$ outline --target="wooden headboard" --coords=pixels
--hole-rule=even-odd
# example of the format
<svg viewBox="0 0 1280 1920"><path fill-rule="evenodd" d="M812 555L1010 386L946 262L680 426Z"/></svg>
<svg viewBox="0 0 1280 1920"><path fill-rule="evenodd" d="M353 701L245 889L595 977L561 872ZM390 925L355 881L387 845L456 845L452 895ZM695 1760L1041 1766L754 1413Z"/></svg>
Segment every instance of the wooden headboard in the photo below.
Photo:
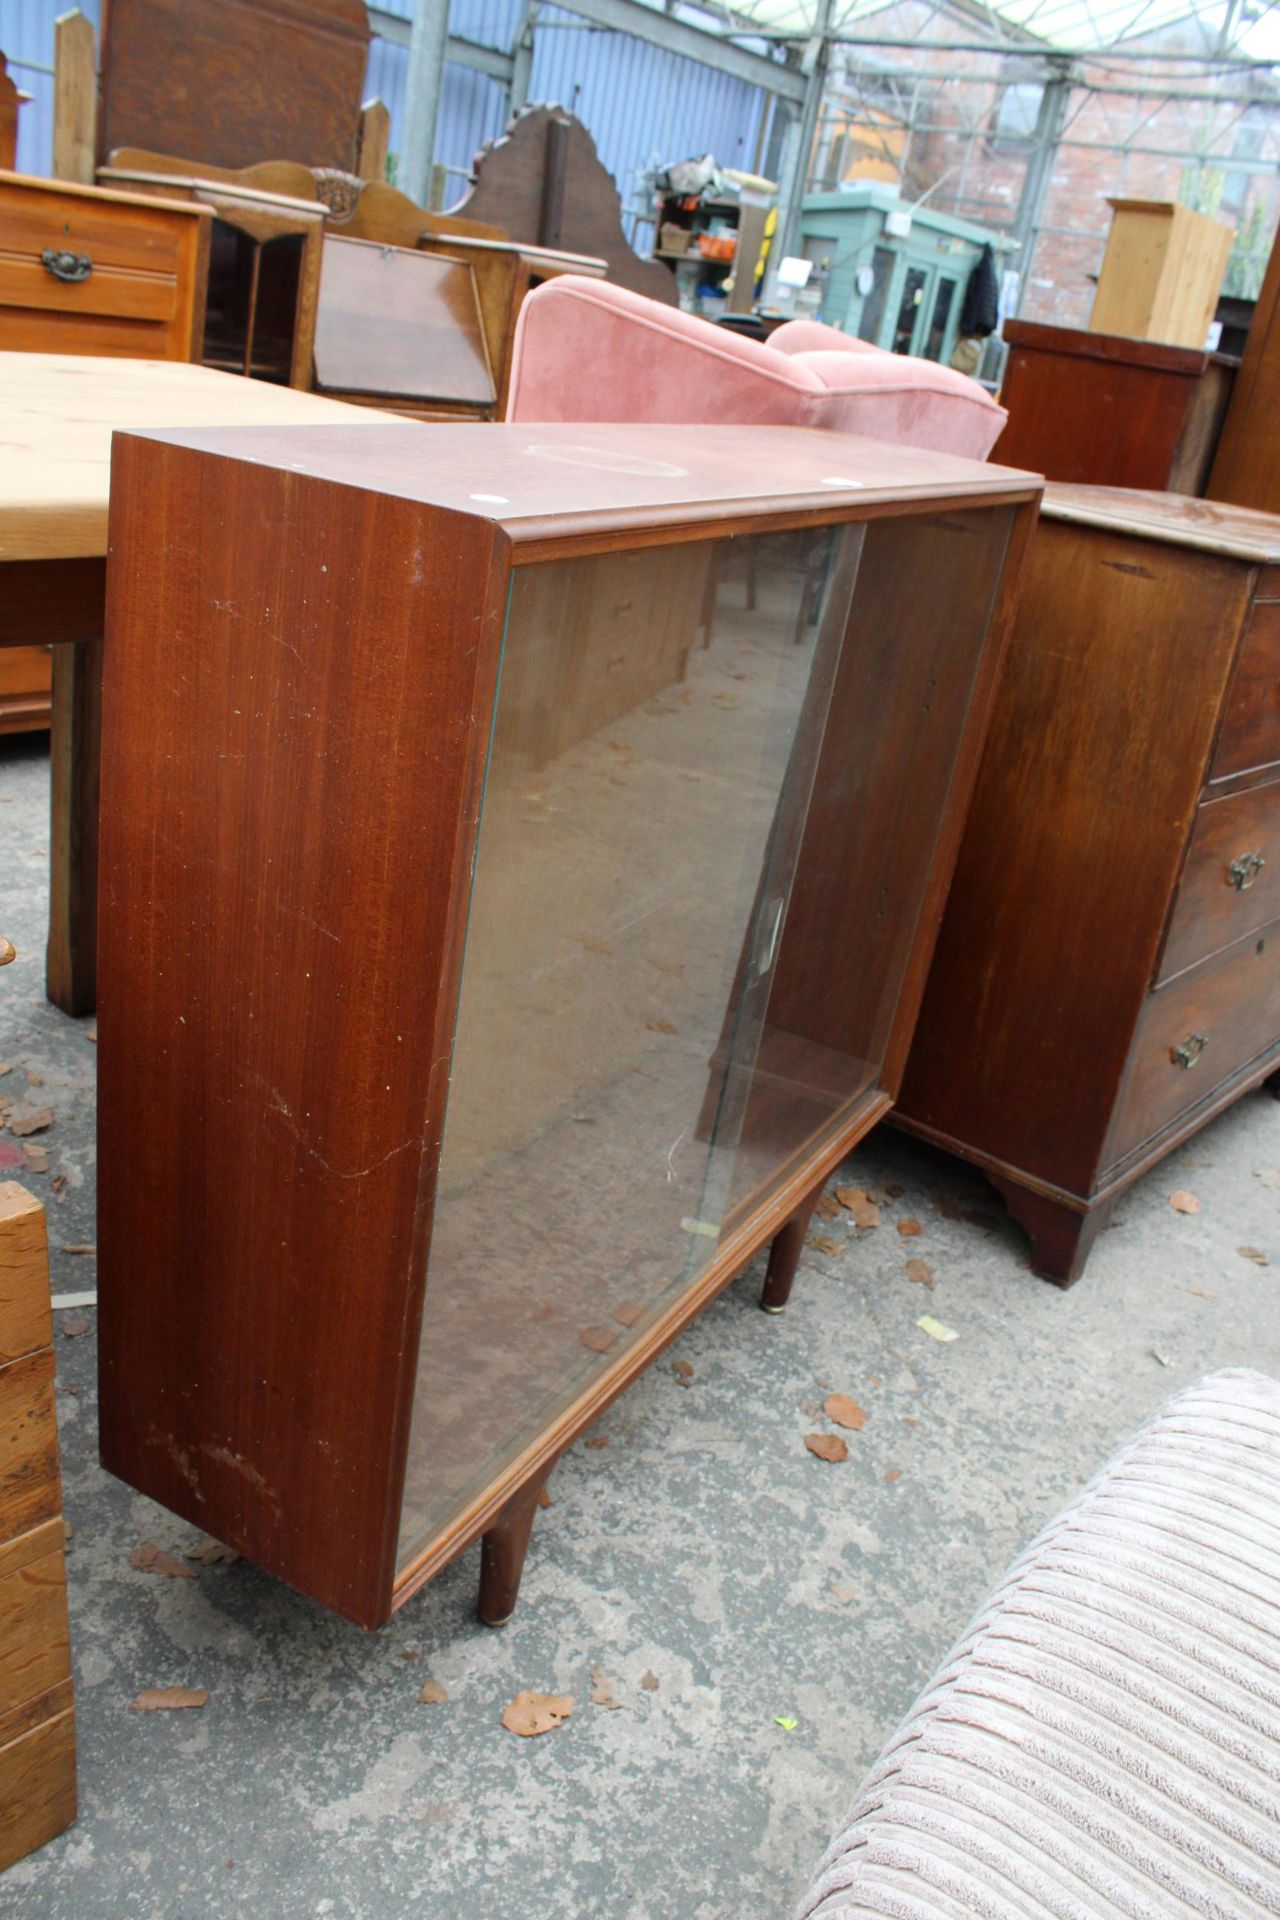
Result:
<svg viewBox="0 0 1280 1920"><path fill-rule="evenodd" d="M659 262L640 259L631 247L621 226L621 199L615 183L599 159L592 136L581 122L558 106L537 105L514 116L502 137L483 148L474 161L475 184L449 214L499 225L515 240L605 259L609 280L671 305L677 302L676 277Z"/></svg>
<svg viewBox="0 0 1280 1920"><path fill-rule="evenodd" d="M97 127L97 159L102 162L116 147L141 147L227 168L248 167L265 153L280 152L305 165L355 170L370 29L363 0L104 0Z"/></svg>

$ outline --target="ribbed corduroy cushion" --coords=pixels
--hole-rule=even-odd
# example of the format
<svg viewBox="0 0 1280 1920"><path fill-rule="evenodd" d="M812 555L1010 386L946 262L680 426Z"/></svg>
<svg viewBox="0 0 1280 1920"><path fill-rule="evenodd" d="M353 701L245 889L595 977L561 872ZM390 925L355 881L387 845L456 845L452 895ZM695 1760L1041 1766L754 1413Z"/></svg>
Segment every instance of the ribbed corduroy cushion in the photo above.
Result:
<svg viewBox="0 0 1280 1920"><path fill-rule="evenodd" d="M1280 1385L1254 1372L1221 1371L1175 1397L1047 1528L1009 1572L875 1765L800 1908L800 1920L974 1920L1182 1920L1247 1920L1280 1914Z"/></svg>

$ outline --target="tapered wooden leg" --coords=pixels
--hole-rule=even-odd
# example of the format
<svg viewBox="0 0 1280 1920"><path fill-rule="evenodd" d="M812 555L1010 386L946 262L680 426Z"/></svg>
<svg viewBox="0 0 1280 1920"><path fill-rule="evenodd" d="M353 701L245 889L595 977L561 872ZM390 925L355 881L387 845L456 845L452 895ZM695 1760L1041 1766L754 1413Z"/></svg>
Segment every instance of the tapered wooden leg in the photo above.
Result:
<svg viewBox="0 0 1280 1920"><path fill-rule="evenodd" d="M1033 1271L1066 1289L1082 1274L1097 1235L1107 1223L1113 1204L1110 1200L1086 1210L1078 1210L1012 1182L990 1176L1012 1218L1024 1228L1030 1237Z"/></svg>
<svg viewBox="0 0 1280 1920"><path fill-rule="evenodd" d="M772 1241L760 1304L765 1313L782 1314L787 1306L813 1212L823 1188L819 1187L805 1199L800 1210L780 1228Z"/></svg>
<svg viewBox="0 0 1280 1920"><path fill-rule="evenodd" d="M102 663L102 640L95 638L54 646L51 739L51 785L52 789L50 926L46 959L47 997L69 1015L82 1015L93 1011L96 996L99 764Z"/></svg>
<svg viewBox="0 0 1280 1920"><path fill-rule="evenodd" d="M479 1619L485 1624L495 1628L504 1625L514 1612L534 1518L546 1482L545 1477L526 1486L507 1503L482 1539L481 1567L478 1606Z"/></svg>

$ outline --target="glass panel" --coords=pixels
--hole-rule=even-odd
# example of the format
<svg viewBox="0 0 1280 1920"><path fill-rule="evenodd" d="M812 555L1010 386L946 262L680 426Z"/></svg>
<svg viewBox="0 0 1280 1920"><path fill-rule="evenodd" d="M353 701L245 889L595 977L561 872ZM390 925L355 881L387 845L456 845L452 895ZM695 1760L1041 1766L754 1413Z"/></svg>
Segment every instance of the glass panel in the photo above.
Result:
<svg viewBox="0 0 1280 1920"><path fill-rule="evenodd" d="M939 277L928 336L924 349L924 357L937 361L941 356L957 282L949 277Z"/></svg>
<svg viewBox="0 0 1280 1920"><path fill-rule="evenodd" d="M910 268L906 275L892 343L892 351L901 354L911 353L919 308L923 302L927 271L922 268Z"/></svg>
<svg viewBox="0 0 1280 1920"><path fill-rule="evenodd" d="M863 529L847 527L571 559L517 570L513 582L475 868L429 1266L401 1536L402 1565L665 1306L711 1264L724 1234L761 1204L789 1164L873 1083L874 1063L816 1039L772 1030L768 1003L786 941L788 902L848 617Z"/></svg>
<svg viewBox="0 0 1280 1920"><path fill-rule="evenodd" d="M880 344L880 334L890 282L895 262L895 254L891 248L876 247L871 264L873 279L871 291L865 296L858 328L858 337L873 344Z"/></svg>

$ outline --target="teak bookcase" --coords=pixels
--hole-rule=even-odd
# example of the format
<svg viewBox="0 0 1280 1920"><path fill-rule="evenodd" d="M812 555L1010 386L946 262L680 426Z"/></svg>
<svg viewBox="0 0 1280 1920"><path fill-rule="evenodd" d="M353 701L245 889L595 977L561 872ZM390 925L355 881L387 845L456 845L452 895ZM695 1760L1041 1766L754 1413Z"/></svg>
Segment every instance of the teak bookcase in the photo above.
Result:
<svg viewBox="0 0 1280 1920"><path fill-rule="evenodd" d="M103 1460L112 1470L318 1599L370 1627L481 1535L481 1617L496 1624L511 1611L538 1492L557 1457L728 1281L772 1241L764 1304L785 1305L810 1210L829 1172L893 1101L947 888L1039 482L996 467L804 430L402 425L116 436L103 735L100 1252Z"/></svg>

